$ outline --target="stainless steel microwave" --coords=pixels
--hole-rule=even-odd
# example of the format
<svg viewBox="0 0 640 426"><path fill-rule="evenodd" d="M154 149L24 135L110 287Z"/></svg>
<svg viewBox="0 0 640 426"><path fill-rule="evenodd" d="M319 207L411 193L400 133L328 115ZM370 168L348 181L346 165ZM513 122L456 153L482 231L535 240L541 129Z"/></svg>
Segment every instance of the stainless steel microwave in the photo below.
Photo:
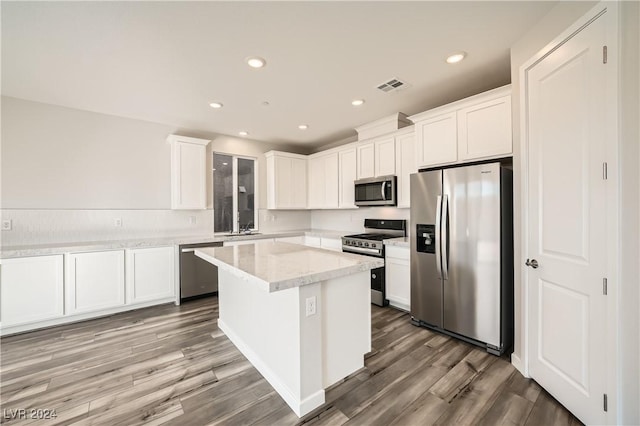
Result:
<svg viewBox="0 0 640 426"><path fill-rule="evenodd" d="M389 175L372 178L361 179L354 182L355 186L355 206L394 206L397 204L396 191L397 179L395 175Z"/></svg>

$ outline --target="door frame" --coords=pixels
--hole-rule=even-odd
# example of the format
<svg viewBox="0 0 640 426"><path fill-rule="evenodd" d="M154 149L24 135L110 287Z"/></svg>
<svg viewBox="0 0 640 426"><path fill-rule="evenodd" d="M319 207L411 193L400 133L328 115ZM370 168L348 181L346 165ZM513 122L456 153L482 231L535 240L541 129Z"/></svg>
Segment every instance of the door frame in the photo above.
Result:
<svg viewBox="0 0 640 426"><path fill-rule="evenodd" d="M618 340L618 293L620 264L619 257L619 203L620 199L619 168L618 106L619 46L619 7L617 3L604 1L596 5L522 65L519 70L520 88L520 139L522 180L520 188L521 192L521 259L514 259L521 275L521 308L522 328L515 331L522 334L522 358L517 366L525 376L529 378L530 342L530 334L529 285L526 267L523 260L528 257L529 236L529 205L528 126L527 105L528 101L527 82L528 71L597 18L606 19L607 46L608 56L606 74L607 97L603 101L606 106L606 131L608 143L606 145L606 159L608 166L607 206L606 241L607 258L606 267L608 286L606 305L606 346L611 349L606 352L606 390L608 397L607 423L616 425L619 414L618 383L618 363L619 357Z"/></svg>

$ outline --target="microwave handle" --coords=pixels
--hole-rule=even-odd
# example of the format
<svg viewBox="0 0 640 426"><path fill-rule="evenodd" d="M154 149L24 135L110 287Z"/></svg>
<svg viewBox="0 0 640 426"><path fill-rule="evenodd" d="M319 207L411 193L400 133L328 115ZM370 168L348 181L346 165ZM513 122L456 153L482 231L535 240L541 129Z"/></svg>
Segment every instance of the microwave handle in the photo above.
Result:
<svg viewBox="0 0 640 426"><path fill-rule="evenodd" d="M386 201L385 192L385 187L386 181L383 181L381 187L381 192L382 200L385 201Z"/></svg>

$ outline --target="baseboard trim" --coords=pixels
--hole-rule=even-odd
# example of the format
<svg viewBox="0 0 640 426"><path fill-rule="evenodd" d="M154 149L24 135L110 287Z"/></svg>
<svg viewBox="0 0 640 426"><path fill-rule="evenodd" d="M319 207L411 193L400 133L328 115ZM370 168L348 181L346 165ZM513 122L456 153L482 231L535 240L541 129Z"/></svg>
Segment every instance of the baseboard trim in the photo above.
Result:
<svg viewBox="0 0 640 426"><path fill-rule="evenodd" d="M511 363L523 376L528 378L528 377L525 373L524 365L520 357L518 356L514 353L512 353L511 356Z"/></svg>

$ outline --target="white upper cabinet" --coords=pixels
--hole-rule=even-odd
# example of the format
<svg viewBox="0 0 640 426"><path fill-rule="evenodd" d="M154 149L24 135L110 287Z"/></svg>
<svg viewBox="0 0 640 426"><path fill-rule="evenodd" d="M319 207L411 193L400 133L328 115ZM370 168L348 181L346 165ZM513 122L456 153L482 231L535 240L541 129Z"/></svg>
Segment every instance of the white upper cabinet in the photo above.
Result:
<svg viewBox="0 0 640 426"><path fill-rule="evenodd" d="M406 208L410 207L410 175L417 172L416 151L416 140L414 132L412 131L395 137L395 150L397 178L397 206L400 208Z"/></svg>
<svg viewBox="0 0 640 426"><path fill-rule="evenodd" d="M460 160L476 159L486 157L500 155L511 155L512 149L511 95L507 95L458 110L457 114L458 130L458 152Z"/></svg>
<svg viewBox="0 0 640 426"><path fill-rule="evenodd" d="M357 179L369 178L375 176L375 144L372 142L368 142L357 147Z"/></svg>
<svg viewBox="0 0 640 426"><path fill-rule="evenodd" d="M456 112L452 112L421 121L415 123L417 144L417 153L419 165L423 167L427 166L450 163L457 161L457 135Z"/></svg>
<svg viewBox="0 0 640 426"><path fill-rule="evenodd" d="M307 206L307 160L306 156L283 152L271 151L265 154L267 161L267 209L305 209Z"/></svg>
<svg viewBox="0 0 640 426"><path fill-rule="evenodd" d="M309 158L309 201L308 208L315 209L338 208L339 200L339 157L337 152L333 152L329 154L319 155L314 155Z"/></svg>
<svg viewBox="0 0 640 426"><path fill-rule="evenodd" d="M171 203L172 209L189 210L206 209L206 190L207 186L206 159L206 147L210 141L206 140L176 135L170 135L166 140L171 143Z"/></svg>
<svg viewBox="0 0 640 426"><path fill-rule="evenodd" d="M508 156L512 155L511 96L511 86L505 86L409 117L415 124L418 167L421 168L484 159Z"/></svg>
<svg viewBox="0 0 640 426"><path fill-rule="evenodd" d="M395 139L393 134L364 143L357 146L357 179L369 178L373 177L391 175L396 174L395 153Z"/></svg>
<svg viewBox="0 0 640 426"><path fill-rule="evenodd" d="M375 176L383 176L396 174L395 153L395 139L392 135L385 138L374 141L375 147Z"/></svg>
<svg viewBox="0 0 640 426"><path fill-rule="evenodd" d="M355 203L355 191L354 182L357 176L356 172L357 156L355 147L354 147L338 151L339 160L338 164L339 182L339 208L356 208Z"/></svg>

